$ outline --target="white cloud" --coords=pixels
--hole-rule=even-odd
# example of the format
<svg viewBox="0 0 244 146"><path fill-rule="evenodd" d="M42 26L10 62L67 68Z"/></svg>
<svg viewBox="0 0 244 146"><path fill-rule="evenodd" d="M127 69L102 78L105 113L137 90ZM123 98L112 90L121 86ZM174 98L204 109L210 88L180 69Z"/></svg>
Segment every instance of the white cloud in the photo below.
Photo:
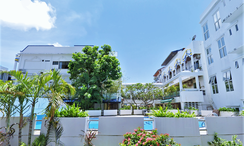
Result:
<svg viewBox="0 0 244 146"><path fill-rule="evenodd" d="M16 29L22 29L27 30L31 28L36 28L36 30L42 29L43 30L48 30L54 27L54 23L56 18L55 14L55 10L51 5L46 3L39 0L34 0L34 3L30 0L0 0L0 20L4 26L10 27Z"/></svg>

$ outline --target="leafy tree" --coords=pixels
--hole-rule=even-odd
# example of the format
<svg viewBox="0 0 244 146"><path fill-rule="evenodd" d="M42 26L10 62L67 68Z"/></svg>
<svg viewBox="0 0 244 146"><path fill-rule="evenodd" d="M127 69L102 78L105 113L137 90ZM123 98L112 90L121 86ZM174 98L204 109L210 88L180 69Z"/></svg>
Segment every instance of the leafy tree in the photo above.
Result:
<svg viewBox="0 0 244 146"><path fill-rule="evenodd" d="M102 101L104 91L112 86L112 80L118 80L122 75L119 61L116 57L111 55L113 53L109 45L103 45L99 51L99 46L90 47L92 46L87 46L82 49L82 52L74 53L72 57L75 61L70 61L69 65L69 69L68 73L70 73L70 77L72 84L76 89L76 93L75 98L78 98L78 104L84 109L88 109L93 106L93 103L98 103Z"/></svg>

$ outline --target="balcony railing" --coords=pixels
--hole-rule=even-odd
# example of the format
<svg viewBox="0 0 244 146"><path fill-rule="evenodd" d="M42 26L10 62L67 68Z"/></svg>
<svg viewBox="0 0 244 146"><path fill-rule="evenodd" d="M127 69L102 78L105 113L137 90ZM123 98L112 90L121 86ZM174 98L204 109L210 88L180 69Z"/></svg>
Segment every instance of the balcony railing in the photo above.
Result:
<svg viewBox="0 0 244 146"><path fill-rule="evenodd" d="M164 99L169 99L175 97L179 97L180 96L180 92L178 91L176 92L174 92L169 94L165 96L164 95Z"/></svg>

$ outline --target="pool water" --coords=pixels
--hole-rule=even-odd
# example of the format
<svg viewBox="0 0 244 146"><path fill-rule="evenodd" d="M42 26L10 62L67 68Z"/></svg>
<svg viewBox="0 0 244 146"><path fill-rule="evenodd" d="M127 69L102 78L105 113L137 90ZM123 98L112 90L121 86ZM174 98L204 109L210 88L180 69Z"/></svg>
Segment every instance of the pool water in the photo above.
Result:
<svg viewBox="0 0 244 146"><path fill-rule="evenodd" d="M88 119L93 120L98 120L96 121L90 121L89 124L89 129L98 129L99 121L98 123L99 118L91 118L91 117ZM151 119L147 117L145 118L144 119L144 129L147 130L152 130L153 128L153 121L145 121ZM42 121L37 121L36 124L35 129L41 129L41 127ZM199 128L201 128L205 127L205 122L203 121L198 121ZM45 115L37 115L37 120L42 120L43 117L45 117Z"/></svg>

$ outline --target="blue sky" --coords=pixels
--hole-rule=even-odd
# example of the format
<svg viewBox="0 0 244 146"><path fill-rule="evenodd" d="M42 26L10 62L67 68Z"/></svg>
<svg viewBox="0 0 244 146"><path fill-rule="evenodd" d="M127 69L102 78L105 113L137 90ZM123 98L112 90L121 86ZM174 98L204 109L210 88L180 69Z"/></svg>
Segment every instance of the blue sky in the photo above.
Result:
<svg viewBox="0 0 244 146"><path fill-rule="evenodd" d="M121 64L122 71L124 78L124 82L129 83L142 82L140 83L153 82L153 74L160 68L162 63L171 51L185 47L191 42L191 38L196 35L196 40L203 40L202 29L199 23L200 16L212 0L31 0L0 0L0 20L1 24L0 33L0 65L6 67L10 70L13 69L15 54L29 45L43 45L52 44L65 46L82 45L92 45L101 46L105 44L109 44L113 50L118 52L118 58Z"/></svg>

